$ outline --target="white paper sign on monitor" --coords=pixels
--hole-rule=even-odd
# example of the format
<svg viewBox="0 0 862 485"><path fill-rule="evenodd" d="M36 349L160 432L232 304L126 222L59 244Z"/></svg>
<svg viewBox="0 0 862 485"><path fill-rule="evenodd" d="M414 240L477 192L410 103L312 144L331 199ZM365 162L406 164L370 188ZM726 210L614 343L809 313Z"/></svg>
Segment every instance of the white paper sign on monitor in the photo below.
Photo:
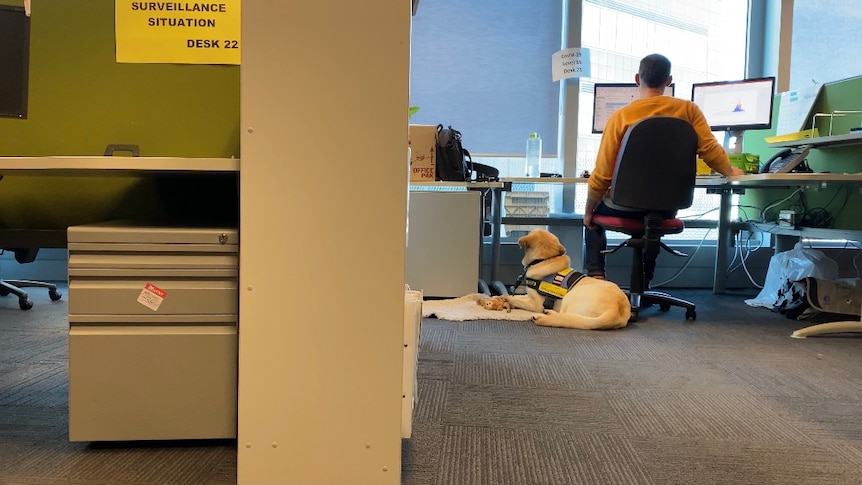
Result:
<svg viewBox="0 0 862 485"><path fill-rule="evenodd" d="M822 83L799 89L780 93L779 109L775 135L780 135L797 132L803 130L820 93L822 89Z"/></svg>

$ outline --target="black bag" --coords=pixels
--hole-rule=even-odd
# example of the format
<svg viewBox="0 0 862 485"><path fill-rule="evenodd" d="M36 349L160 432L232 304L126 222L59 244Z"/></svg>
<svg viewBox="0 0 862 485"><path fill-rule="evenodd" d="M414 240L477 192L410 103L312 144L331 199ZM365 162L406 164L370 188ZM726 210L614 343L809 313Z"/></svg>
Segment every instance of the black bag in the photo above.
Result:
<svg viewBox="0 0 862 485"><path fill-rule="evenodd" d="M859 320L862 313L862 287L845 282L825 280L813 277L807 277L793 283L804 296L804 301L799 307L787 312L782 312L789 318L797 320L804 320L814 322L824 322L850 320Z"/></svg>
<svg viewBox="0 0 862 485"><path fill-rule="evenodd" d="M439 181L466 181L470 180L472 171L472 160L468 151L463 148L461 141L461 133L450 126L445 129L442 124L438 124L436 138L436 179Z"/></svg>
<svg viewBox="0 0 862 485"><path fill-rule="evenodd" d="M490 166L473 162L470 153L462 146L461 133L451 127L444 128L442 124L437 124L435 164L436 168L436 181L456 181L460 182L473 181L499 181L499 170ZM472 177L475 171L476 178Z"/></svg>

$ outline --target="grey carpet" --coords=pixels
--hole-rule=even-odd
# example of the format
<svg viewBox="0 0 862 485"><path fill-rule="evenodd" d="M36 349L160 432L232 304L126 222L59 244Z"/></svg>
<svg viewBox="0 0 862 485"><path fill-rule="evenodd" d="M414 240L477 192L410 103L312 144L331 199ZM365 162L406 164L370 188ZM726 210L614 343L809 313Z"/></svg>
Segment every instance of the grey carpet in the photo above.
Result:
<svg viewBox="0 0 862 485"><path fill-rule="evenodd" d="M411 485L672 484L849 484L862 483L862 336L833 336L798 340L788 337L800 324L763 309L746 307L742 299L754 296L754 292L713 295L707 290L680 290L673 293L698 301L698 320L685 322L682 310L645 310L639 322L620 330L605 332L542 328L528 322L423 320L419 357L419 393L412 438L403 442L402 483ZM31 291L36 307L20 312L13 297L0 298L0 484L22 485L231 484L236 482L236 442L70 443L67 438L67 340L66 301L52 302L40 291Z"/></svg>

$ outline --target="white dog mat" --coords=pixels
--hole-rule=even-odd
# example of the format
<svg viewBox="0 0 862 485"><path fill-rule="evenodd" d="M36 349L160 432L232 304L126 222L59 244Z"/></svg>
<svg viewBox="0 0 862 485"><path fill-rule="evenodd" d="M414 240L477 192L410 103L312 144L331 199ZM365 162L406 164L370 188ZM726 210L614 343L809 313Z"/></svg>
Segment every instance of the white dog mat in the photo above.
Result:
<svg viewBox="0 0 862 485"><path fill-rule="evenodd" d="M422 317L435 316L439 319L454 321L479 320L501 320L530 321L533 313L523 310L513 308L511 312L488 310L477 304L477 300L486 296L476 293L453 299L437 300L423 300L422 311Z"/></svg>

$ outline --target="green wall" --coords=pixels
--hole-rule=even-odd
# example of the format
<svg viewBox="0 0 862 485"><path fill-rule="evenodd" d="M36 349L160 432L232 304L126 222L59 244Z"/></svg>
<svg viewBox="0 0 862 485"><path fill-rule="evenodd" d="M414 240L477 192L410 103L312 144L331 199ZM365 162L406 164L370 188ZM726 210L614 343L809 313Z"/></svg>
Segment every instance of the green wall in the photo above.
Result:
<svg viewBox="0 0 862 485"><path fill-rule="evenodd" d="M107 144L138 144L141 156L202 157L239 157L240 66L150 64L119 64L115 62L114 0L37 0L32 3L28 119L0 118L0 156L102 155ZM0 183L0 228L64 228L71 225L117 218L150 216L157 218L176 209L164 206L164 184L143 176L80 177L7 176ZM200 189L189 182L188 198L194 198ZM23 1L0 0L3 4L21 6Z"/></svg>
<svg viewBox="0 0 862 485"><path fill-rule="evenodd" d="M825 188L804 191L807 209L824 208L834 219L829 226L850 229L862 229L862 222L856 214L862 209L862 198L856 185L829 184ZM862 172L862 144L833 147L813 148L806 159L814 172L855 173ZM814 113L829 113L835 110L845 110L862 109L862 76L825 84L814 107ZM751 220L759 218L759 208L763 208L788 196L793 190L775 189L748 190L740 199L740 205L755 207L743 209ZM760 155L761 163L780 150L769 147L764 138L775 134L775 129L745 132L744 140L744 151ZM833 135L847 134L851 125L859 126L862 118L836 118L833 128ZM767 219L774 221L780 209L789 209L787 202L766 213ZM822 136L827 135L828 123L821 120L817 125ZM776 95L773 122L774 127L781 106ZM811 128L809 121L805 128Z"/></svg>
<svg viewBox="0 0 862 485"><path fill-rule="evenodd" d="M106 144L138 144L143 156L214 157L239 157L239 66L147 64L119 64L115 62L114 0L36 0L32 7L28 120L0 118L0 156L97 155L103 155ZM23 2L2 1L7 4L19 5Z"/></svg>

